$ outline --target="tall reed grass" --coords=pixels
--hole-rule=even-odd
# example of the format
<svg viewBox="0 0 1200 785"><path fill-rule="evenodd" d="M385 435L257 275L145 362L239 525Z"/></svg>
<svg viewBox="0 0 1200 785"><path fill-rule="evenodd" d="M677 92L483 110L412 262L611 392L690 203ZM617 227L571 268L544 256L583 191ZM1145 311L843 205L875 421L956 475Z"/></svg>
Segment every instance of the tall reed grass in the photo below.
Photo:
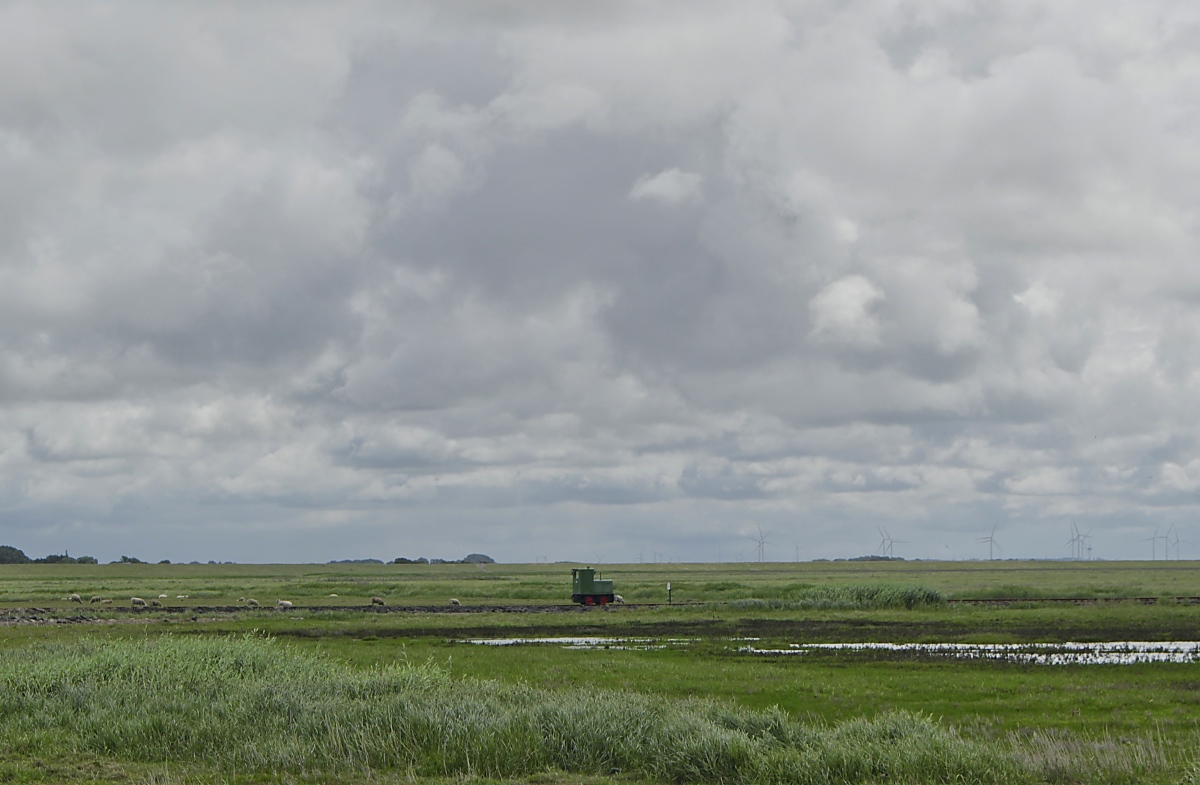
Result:
<svg viewBox="0 0 1200 785"><path fill-rule="evenodd" d="M1032 732L1021 738L1010 737L1009 741L1019 760L1046 782L1078 782L1117 783L1133 785L1150 781L1176 765L1171 752L1161 737L1151 734L1141 734L1131 737L1116 737L1108 735L1097 738L1087 738L1052 730Z"/></svg>
<svg viewBox="0 0 1200 785"><path fill-rule="evenodd" d="M801 609L855 609L914 608L944 605L947 598L939 591L929 587L883 584L868 585L800 586L781 597L765 599L748 599L732 601L729 605L736 608Z"/></svg>
<svg viewBox="0 0 1200 785"><path fill-rule="evenodd" d="M346 771L397 770L417 776L480 775L504 779L547 770L587 773L625 772L648 780L719 783L1006 783L1028 781L1032 771L1003 744L969 740L925 716L897 712L835 725L799 724L779 710L751 711L702 700L677 701L638 694L591 689L548 690L477 680L456 680L436 667L403 665L363 671L256 636L240 638L178 638L169 636L141 642L109 641L23 648L0 654L0 745L22 754L80 752L139 762L174 762L238 771Z"/></svg>

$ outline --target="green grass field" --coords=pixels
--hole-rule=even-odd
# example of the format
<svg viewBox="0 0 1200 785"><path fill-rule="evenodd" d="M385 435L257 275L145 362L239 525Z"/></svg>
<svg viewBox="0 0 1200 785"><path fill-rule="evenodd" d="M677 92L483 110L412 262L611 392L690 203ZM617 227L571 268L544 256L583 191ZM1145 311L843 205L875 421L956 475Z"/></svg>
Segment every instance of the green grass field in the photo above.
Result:
<svg viewBox="0 0 1200 785"><path fill-rule="evenodd" d="M6 694L26 696L0 707L0 781L376 781L473 777L534 782L651 781L762 782L1182 782L1200 773L1200 664L1040 665L873 652L761 655L740 651L748 638L761 649L816 642L935 642L1200 641L1200 608L1174 599L1200 595L1200 565L1189 562L820 562L814 563L601 566L630 603L665 603L668 580L677 605L519 613L519 606L566 604L572 565L32 565L0 566L0 608L44 608L37 620L9 612L10 623L0 626L0 680ZM561 645L482 646L461 642L473 638L595 636L645 640L665 648L566 648ZM424 716L421 733L400 722L417 704L404 686L428 678L443 713ZM295 602L293 610L204 611L252 597ZM1039 598L1160 597L1158 603L1051 604ZM303 726L305 736L284 753L259 748L284 729ZM160 596L179 610L130 613L127 598ZM253 662L253 678L228 680L212 662ZM397 606L428 606L428 612L368 612L371 595ZM945 603L943 598L1019 598L1006 606ZM648 754L626 733L630 724L661 747L661 755ZM210 714L228 720L196 735L185 727ZM580 705L590 706L603 733L588 729ZM458 739L459 753L440 748L439 733ZM900 596L933 598L909 608L890 599ZM85 604L93 593L115 599L112 607ZM479 695L491 695L485 722L477 716ZM97 729L136 716L119 732ZM472 612L472 606L502 606L508 611ZM64 600L73 591L86 598L83 606ZM358 733L356 745L328 741ZM266 700L271 695L293 695L292 703ZM465 608L447 613L450 596Z"/></svg>
<svg viewBox="0 0 1200 785"><path fill-rule="evenodd" d="M563 583L572 565L566 564L507 565L193 565L110 564L106 565L0 565L0 605L66 606L63 597L77 591L86 598L97 593L124 601L130 596L190 595L185 605L228 604L245 595L267 601L285 598L310 604L364 603L372 596L384 596L393 604L440 604L455 596L465 602L493 604L563 602L570 597ZM990 562L825 562L682 565L678 564L600 565L606 577L615 578L620 593L630 602L667 602L666 584L671 581L676 602L785 598L807 588L853 584L922 586L942 591L948 598L1001 597L1030 598L1075 597L1200 596L1200 570L1195 562L1058 562L994 561Z"/></svg>

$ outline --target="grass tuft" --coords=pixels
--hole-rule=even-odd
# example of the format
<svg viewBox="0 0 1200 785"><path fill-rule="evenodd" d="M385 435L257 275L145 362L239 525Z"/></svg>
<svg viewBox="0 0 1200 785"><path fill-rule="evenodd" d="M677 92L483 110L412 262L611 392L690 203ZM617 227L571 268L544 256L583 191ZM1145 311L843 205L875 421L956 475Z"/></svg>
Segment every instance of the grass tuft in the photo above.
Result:
<svg viewBox="0 0 1200 785"><path fill-rule="evenodd" d="M401 665L360 672L334 660L303 654L264 637L201 638L164 636L153 640L92 642L18 649L0 654L0 745L29 754L70 752L145 763L178 763L247 772L329 772L406 771L418 776L512 778L550 771L598 775L616 769L636 777L661 781L743 784L897 782L1022 782L1033 769L1002 744L968 740L930 718L900 711L834 725L796 723L779 710L753 711L705 700L671 700L639 694L586 689L547 690L472 679L456 680L434 666Z"/></svg>

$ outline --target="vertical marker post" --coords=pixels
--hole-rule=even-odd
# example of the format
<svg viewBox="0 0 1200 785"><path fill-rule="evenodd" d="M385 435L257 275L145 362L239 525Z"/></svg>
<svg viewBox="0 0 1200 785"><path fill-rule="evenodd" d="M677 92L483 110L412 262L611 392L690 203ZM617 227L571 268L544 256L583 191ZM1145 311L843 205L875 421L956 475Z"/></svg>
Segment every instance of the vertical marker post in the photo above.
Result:
<svg viewBox="0 0 1200 785"><path fill-rule="evenodd" d="M667 581L668 600L668 604L672 604L672 592L671 583Z"/></svg>

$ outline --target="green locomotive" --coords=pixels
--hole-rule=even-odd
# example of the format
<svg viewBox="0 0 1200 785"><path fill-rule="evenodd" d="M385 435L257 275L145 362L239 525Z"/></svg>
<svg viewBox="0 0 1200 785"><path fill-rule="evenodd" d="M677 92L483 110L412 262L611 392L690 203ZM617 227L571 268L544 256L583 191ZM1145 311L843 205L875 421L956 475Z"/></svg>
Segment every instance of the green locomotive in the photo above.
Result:
<svg viewBox="0 0 1200 785"><path fill-rule="evenodd" d="M573 588L572 601L585 605L606 605L613 602L615 597L613 580L600 580L598 571L590 567L585 568L572 568L572 574Z"/></svg>

